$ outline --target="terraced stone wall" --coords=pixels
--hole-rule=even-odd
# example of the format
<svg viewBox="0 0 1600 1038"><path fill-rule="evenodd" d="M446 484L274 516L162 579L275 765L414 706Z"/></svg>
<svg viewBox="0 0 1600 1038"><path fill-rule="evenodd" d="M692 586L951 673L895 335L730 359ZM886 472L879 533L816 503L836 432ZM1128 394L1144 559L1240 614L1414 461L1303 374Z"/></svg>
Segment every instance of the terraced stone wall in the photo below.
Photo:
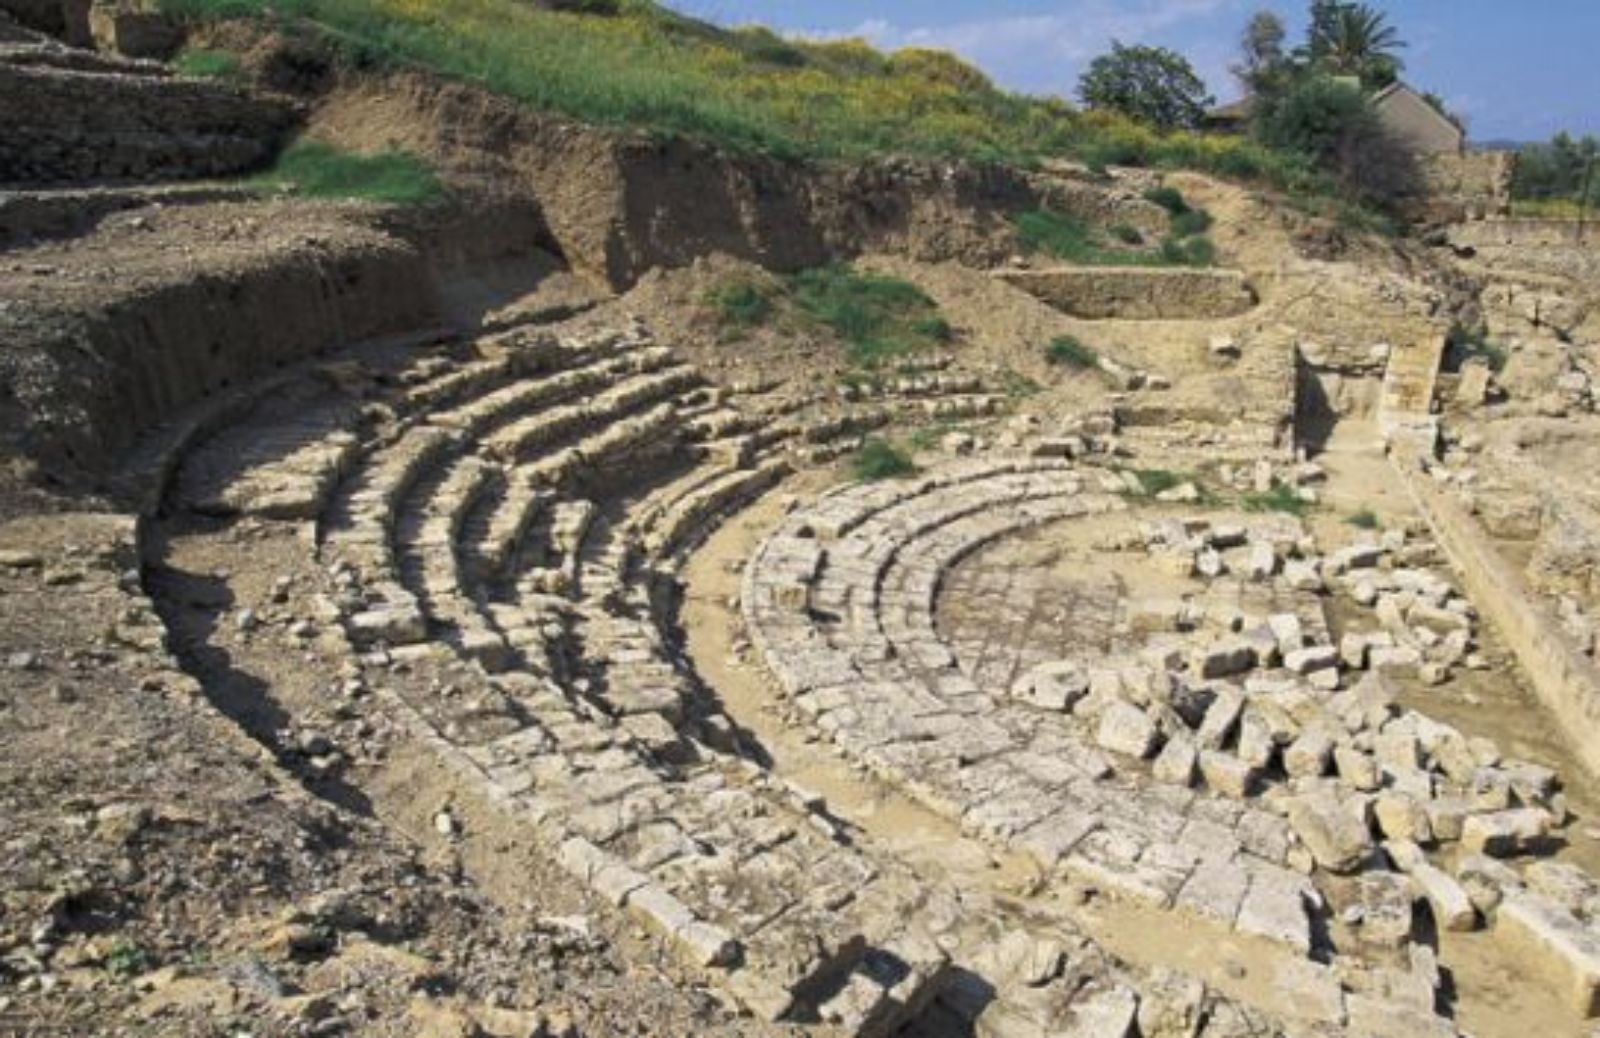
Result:
<svg viewBox="0 0 1600 1038"><path fill-rule="evenodd" d="M295 118L287 105L257 100L212 84L122 72L100 73L40 65L0 63L0 182L39 185L68 182L197 178L241 173L266 163Z"/></svg>

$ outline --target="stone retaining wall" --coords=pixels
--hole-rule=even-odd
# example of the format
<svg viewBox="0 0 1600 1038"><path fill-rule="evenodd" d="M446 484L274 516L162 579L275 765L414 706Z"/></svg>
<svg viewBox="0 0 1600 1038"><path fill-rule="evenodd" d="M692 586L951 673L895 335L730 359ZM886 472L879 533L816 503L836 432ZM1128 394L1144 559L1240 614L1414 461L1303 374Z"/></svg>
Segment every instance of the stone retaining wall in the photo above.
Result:
<svg viewBox="0 0 1600 1038"><path fill-rule="evenodd" d="M1401 479L1473 599L1519 659L1542 705L1551 712L1578 760L1592 773L1600 774L1600 741L1593 737L1600 728L1600 674L1565 638L1552 619L1538 609L1532 593L1519 573L1498 554L1463 508L1426 480L1419 467L1403 457L1392 457Z"/></svg>
<svg viewBox="0 0 1600 1038"><path fill-rule="evenodd" d="M1214 319L1238 315L1254 307L1259 300L1253 288L1240 271L1154 268L1102 268L1064 267L1046 270L1002 271L998 276L1072 316L1090 319Z"/></svg>
<svg viewBox="0 0 1600 1038"><path fill-rule="evenodd" d="M1509 218L1466 222L1450 229L1450 240L1458 246L1511 246L1534 247L1557 246L1578 246L1600 253L1600 213L1595 219L1590 221L1582 238L1578 237L1578 226L1576 220L1537 218Z"/></svg>

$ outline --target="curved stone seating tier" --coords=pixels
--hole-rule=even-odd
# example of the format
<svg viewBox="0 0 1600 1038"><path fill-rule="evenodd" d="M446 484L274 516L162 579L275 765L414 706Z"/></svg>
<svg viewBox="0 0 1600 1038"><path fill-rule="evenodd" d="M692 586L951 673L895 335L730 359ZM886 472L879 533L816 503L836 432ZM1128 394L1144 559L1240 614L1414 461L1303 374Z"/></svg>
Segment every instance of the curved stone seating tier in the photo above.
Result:
<svg viewBox="0 0 1600 1038"><path fill-rule="evenodd" d="M438 696L397 694L446 756L505 808L534 826L574 878L670 939L688 960L712 970L726 990L763 1019L815 1020L832 1016L851 1025L848 1033L887 1034L937 991L948 960L921 923L927 892L910 874L867 861L802 797L753 768L703 749L667 764L651 749L648 725L634 735L635 718L608 719L553 682L527 673L488 678L479 693L441 703ZM883 960L896 966L864 991L861 984Z"/></svg>
<svg viewBox="0 0 1600 1038"><path fill-rule="evenodd" d="M1413 711L1400 711L1380 668L1345 687L1363 664L1343 659L1313 610L1231 618L1228 628L1158 640L1133 671L1097 673L1074 659L1046 665L1016 687L984 687L963 669L938 628L939 597L948 573L970 553L1030 528L1124 511L1122 498L1085 489L1114 481L1065 463L980 461L950 465L918 479L841 488L791 516L758 550L745 570L742 607L749 634L798 720L831 741L849 758L983 837L1095 887L1155 906L1183 910L1309 953L1329 908L1310 875L1356 871L1368 890L1428 898L1441 924L1457 928L1477 923L1460 885L1431 863L1417 845L1459 840L1475 852L1500 839L1499 853L1533 849L1550 824L1554 777L1542 769L1509 761ZM1135 538L1155 556L1185 551L1184 576L1199 558L1218 573L1255 566L1269 604L1375 581L1417 586L1428 582L1410 571L1370 569L1381 552L1360 547L1327 559L1298 558L1304 538L1199 523L1149 529ZM1434 586L1410 607L1443 613L1449 590Z"/></svg>

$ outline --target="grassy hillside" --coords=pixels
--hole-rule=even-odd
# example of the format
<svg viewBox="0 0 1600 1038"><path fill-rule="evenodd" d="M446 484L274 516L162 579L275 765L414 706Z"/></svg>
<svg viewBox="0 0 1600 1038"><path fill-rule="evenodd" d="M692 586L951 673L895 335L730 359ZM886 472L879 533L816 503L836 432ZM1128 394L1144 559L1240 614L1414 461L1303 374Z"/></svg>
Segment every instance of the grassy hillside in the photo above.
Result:
<svg viewBox="0 0 1600 1038"><path fill-rule="evenodd" d="M194 18L256 17L316 26L347 53L364 61L421 65L545 109L593 123L688 135L728 148L796 157L849 158L895 153L1024 163L1050 157L1072 157L1094 164L1132 164L1208 170L1303 192L1321 192L1320 180L1303 165L1245 141L1183 134L1164 136L1125 121L1077 112L1058 100L1023 96L997 89L982 73L944 52L910 49L884 55L858 40L815 42L787 40L759 26L728 30L682 16L645 0L561 0L583 12L550 10L523 0L164 0L165 9Z"/></svg>

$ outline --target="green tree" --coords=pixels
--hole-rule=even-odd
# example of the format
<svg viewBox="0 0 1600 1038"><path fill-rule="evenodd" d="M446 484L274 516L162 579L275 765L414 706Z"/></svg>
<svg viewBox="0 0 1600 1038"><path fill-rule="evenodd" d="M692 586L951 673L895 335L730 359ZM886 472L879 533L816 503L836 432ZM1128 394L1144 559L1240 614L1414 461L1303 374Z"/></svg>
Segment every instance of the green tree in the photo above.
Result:
<svg viewBox="0 0 1600 1038"><path fill-rule="evenodd" d="M1600 152L1600 141L1593 136L1576 139L1566 132L1559 132L1547 143L1529 145L1521 150L1518 156L1512 194L1517 198L1538 200L1576 198L1581 192L1587 166ZM1591 183L1591 202L1600 196L1600 183ZM1600 181L1599 174L1593 180Z"/></svg>
<svg viewBox="0 0 1600 1038"><path fill-rule="evenodd" d="M1247 24L1240 41L1241 60L1230 69L1247 91L1258 94L1277 90L1293 72L1293 67L1284 46L1287 34L1283 20L1275 12L1263 10L1255 13Z"/></svg>
<svg viewBox="0 0 1600 1038"><path fill-rule="evenodd" d="M1281 94L1258 98L1255 133L1269 147L1298 154L1333 174L1349 194L1380 203L1416 190L1418 173L1413 155L1390 135L1362 88L1326 75L1303 75Z"/></svg>
<svg viewBox="0 0 1600 1038"><path fill-rule="evenodd" d="M1385 14L1364 3L1347 0L1312 0L1305 55L1316 69L1332 75L1357 76L1366 89L1379 89L1395 81L1404 64L1396 52L1407 46Z"/></svg>
<svg viewBox="0 0 1600 1038"><path fill-rule="evenodd" d="M1079 81L1079 97L1088 108L1114 110L1164 130L1196 127L1213 99L1188 61L1181 55L1167 48L1143 46L1125 46L1113 40L1112 53L1096 57Z"/></svg>

